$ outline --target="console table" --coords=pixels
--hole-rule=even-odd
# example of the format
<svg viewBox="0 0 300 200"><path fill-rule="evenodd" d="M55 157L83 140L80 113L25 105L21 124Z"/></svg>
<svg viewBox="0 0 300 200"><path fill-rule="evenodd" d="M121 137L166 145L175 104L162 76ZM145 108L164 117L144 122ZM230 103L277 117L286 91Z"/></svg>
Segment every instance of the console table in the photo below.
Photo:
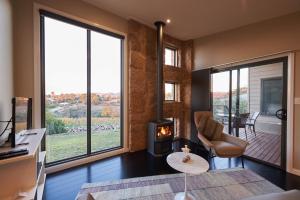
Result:
<svg viewBox="0 0 300 200"><path fill-rule="evenodd" d="M46 151L42 152L40 149L41 141L45 134L46 129L33 129L24 131L20 134L16 134L16 148L11 148L10 146L4 147L0 147L0 152L3 152L15 149L23 148L27 148L29 152L28 154L20 156L8 158L9 159L0 160L0 199L27 199L36 199L41 200L43 195L45 179L46 179L45 168L45 161Z"/></svg>

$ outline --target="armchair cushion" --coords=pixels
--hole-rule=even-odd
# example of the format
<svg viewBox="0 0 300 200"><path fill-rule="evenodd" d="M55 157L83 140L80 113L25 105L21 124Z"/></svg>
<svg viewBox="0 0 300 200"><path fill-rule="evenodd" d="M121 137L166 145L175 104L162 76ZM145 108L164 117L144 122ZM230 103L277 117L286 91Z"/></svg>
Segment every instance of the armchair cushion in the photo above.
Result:
<svg viewBox="0 0 300 200"><path fill-rule="evenodd" d="M221 136L221 140L224 141L231 143L240 147L245 150L247 145L248 145L248 142L237 137L232 136L227 134L222 134Z"/></svg>
<svg viewBox="0 0 300 200"><path fill-rule="evenodd" d="M212 140L214 136L216 128L217 128L217 124L218 124L217 122L211 119L209 120L207 120L205 128L203 132L202 133L208 140Z"/></svg>
<svg viewBox="0 0 300 200"><path fill-rule="evenodd" d="M212 139L213 140L220 140L223 133L224 126L221 124L217 122L216 129L215 127L214 135Z"/></svg>
<svg viewBox="0 0 300 200"><path fill-rule="evenodd" d="M213 144L208 140L200 133L198 131L198 137L200 141L205 145L203 146L208 148L208 149L214 146L213 145Z"/></svg>
<svg viewBox="0 0 300 200"><path fill-rule="evenodd" d="M201 112L195 112L194 115L194 120L198 131L202 133L204 130L208 119L212 118L212 116L211 112L205 111Z"/></svg>
<svg viewBox="0 0 300 200"><path fill-rule="evenodd" d="M237 145L224 141L211 141L212 145L213 143L214 150L216 155L220 157L237 157L242 155L244 151L245 150L241 147Z"/></svg>

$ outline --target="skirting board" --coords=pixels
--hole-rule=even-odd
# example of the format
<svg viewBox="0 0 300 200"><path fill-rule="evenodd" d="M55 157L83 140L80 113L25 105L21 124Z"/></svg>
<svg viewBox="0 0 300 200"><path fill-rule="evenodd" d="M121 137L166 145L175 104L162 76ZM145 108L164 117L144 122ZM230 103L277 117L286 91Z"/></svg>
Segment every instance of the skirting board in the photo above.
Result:
<svg viewBox="0 0 300 200"><path fill-rule="evenodd" d="M295 175L300 176L300 170L298 169L293 168L290 170L290 174L291 173Z"/></svg>
<svg viewBox="0 0 300 200"><path fill-rule="evenodd" d="M49 174L67 169L77 166L100 160L103 159L114 156L124 153L128 152L128 149L124 148L104 153L88 157L72 161L66 163L60 164L46 168L46 174Z"/></svg>

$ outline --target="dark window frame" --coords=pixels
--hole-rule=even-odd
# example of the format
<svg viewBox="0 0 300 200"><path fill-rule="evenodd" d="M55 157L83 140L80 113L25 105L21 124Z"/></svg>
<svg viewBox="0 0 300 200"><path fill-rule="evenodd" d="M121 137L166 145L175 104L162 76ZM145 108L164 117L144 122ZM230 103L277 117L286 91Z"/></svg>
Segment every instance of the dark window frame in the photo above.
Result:
<svg viewBox="0 0 300 200"><path fill-rule="evenodd" d="M99 154L105 153L111 151L120 149L124 147L124 83L123 85L124 77L124 42L125 36L102 29L79 21L75 20L41 9L39 10L40 14L40 63L41 69L40 73L41 97L41 127L46 127L45 120L46 120L45 113L45 74L45 29L44 18L46 17L77 26L86 29L87 33L87 94L87 139L86 154L80 155L75 156L64 159L46 163L46 167L48 167L80 159L85 158ZM120 81L120 113L120 146L110 148L98 151L92 152L91 149L91 85L91 31L93 31L113 37L120 39L120 51L121 61L120 66L121 74ZM42 141L41 148L44 152L46 149L46 139L45 135Z"/></svg>
<svg viewBox="0 0 300 200"><path fill-rule="evenodd" d="M260 111L262 116L275 116L275 114L269 114L265 112L264 111L264 95L265 97L264 92L265 92L264 83L265 81L276 80L281 81L282 83L283 79L282 77L270 77L268 78L262 78L261 81L260 86L261 84L261 89L260 94L261 92L260 97L261 95L260 102ZM282 86L283 88L283 85Z"/></svg>

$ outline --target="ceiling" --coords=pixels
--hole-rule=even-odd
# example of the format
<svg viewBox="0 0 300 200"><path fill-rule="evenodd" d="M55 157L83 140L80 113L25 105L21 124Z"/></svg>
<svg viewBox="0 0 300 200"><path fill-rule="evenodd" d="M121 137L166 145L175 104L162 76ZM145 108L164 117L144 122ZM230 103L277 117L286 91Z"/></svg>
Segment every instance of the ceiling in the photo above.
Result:
<svg viewBox="0 0 300 200"><path fill-rule="evenodd" d="M232 29L250 24L295 12L300 11L300 0L82 0L91 4L127 19L134 19L142 23L152 27L154 22L158 20L162 20L171 19L171 23L166 26L166 32L171 35L179 39L185 40L192 39Z"/></svg>

